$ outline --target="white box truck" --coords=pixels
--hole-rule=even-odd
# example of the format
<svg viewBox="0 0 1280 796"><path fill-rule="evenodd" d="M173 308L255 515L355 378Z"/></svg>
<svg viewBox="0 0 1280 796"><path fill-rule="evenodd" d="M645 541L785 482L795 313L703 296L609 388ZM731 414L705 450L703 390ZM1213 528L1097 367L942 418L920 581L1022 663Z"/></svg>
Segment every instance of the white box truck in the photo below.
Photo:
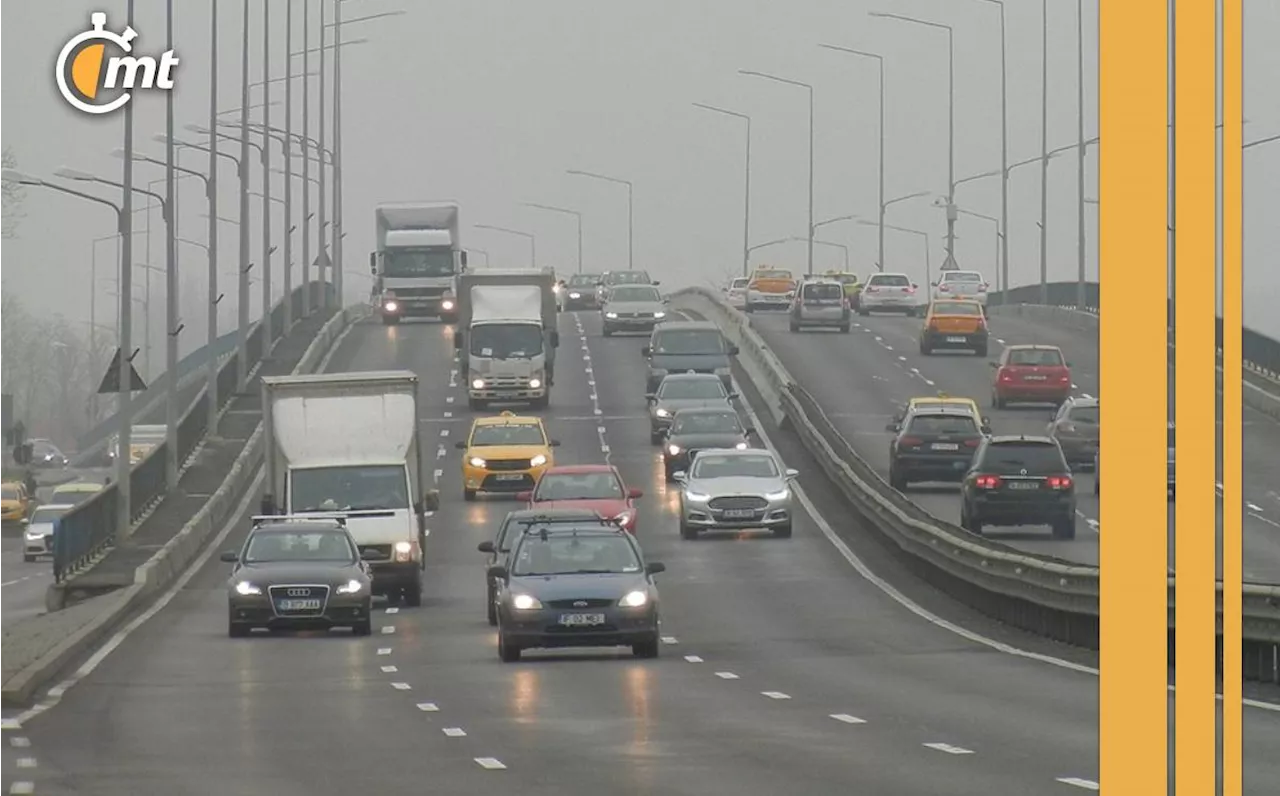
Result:
<svg viewBox="0 0 1280 796"><path fill-rule="evenodd" d="M555 351L560 342L556 327L558 306L554 290L554 275L548 270L486 270L464 274L459 281L459 316L454 339L458 354L460 370L468 390L469 404L472 409L482 409L493 403L517 402L544 409L549 403L549 390L554 381Z"/></svg>
<svg viewBox="0 0 1280 796"><path fill-rule="evenodd" d="M347 526L371 570L374 594L403 599L409 606L420 606L426 535L424 501L434 501L436 494L425 495L425 469L418 425L418 377L410 371L365 372L262 377L264 439L268 480L262 501L263 515L345 514Z"/></svg>
<svg viewBox="0 0 1280 796"><path fill-rule="evenodd" d="M377 247L370 257L371 270L374 276L378 310L385 325L395 324L407 316L437 317L448 323L456 321L456 279L466 268L466 253L460 246L459 205L448 203L401 203L380 205L375 208Z"/></svg>

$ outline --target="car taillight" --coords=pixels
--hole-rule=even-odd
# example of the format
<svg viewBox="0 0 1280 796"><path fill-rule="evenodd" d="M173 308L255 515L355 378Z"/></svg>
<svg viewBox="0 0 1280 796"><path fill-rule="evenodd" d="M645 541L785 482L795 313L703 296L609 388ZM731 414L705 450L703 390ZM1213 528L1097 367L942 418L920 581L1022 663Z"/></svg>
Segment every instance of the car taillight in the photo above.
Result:
<svg viewBox="0 0 1280 796"><path fill-rule="evenodd" d="M969 439L964 441L964 447L976 448L979 444L979 439Z"/></svg>
<svg viewBox="0 0 1280 796"><path fill-rule="evenodd" d="M909 437L902 437L899 441L900 444L904 446L913 447L923 444L923 440L920 438L913 437L907 436Z"/></svg>
<svg viewBox="0 0 1280 796"><path fill-rule="evenodd" d="M999 476L993 475L978 475L975 480L975 487L986 489L995 489L1000 487L1002 480Z"/></svg>
<svg viewBox="0 0 1280 796"><path fill-rule="evenodd" d="M984 283L978 286L978 292L983 293L987 292L988 288L987 284Z"/></svg>
<svg viewBox="0 0 1280 796"><path fill-rule="evenodd" d="M1013 375L1011 371L1006 369L1000 369L998 377L999 381L1004 382L1009 382L1013 380Z"/></svg>
<svg viewBox="0 0 1280 796"><path fill-rule="evenodd" d="M1062 490L1071 488L1073 482L1071 477L1067 476L1049 476L1045 481L1046 486L1052 489Z"/></svg>
<svg viewBox="0 0 1280 796"><path fill-rule="evenodd" d="M916 292L916 288L914 286L910 286L905 289L907 294L910 295L915 293Z"/></svg>
<svg viewBox="0 0 1280 796"><path fill-rule="evenodd" d="M949 292L949 287L946 285L939 285L938 287L938 291L941 292L946 293L944 292Z"/></svg>
<svg viewBox="0 0 1280 796"><path fill-rule="evenodd" d="M873 286L868 286L863 289L863 292L869 293L873 293L878 292L879 287Z"/></svg>

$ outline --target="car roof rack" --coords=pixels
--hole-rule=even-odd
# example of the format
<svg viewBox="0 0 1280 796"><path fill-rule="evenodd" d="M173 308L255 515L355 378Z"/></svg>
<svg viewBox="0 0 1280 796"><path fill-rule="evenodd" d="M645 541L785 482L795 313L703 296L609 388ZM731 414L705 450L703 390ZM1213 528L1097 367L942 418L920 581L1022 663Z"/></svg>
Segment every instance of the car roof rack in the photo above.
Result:
<svg viewBox="0 0 1280 796"><path fill-rule="evenodd" d="M323 513L299 515L253 515L251 519L253 527L256 528L267 523L297 523L333 520L345 529L347 514L336 512L334 513Z"/></svg>
<svg viewBox="0 0 1280 796"><path fill-rule="evenodd" d="M561 524L575 524L579 525L594 524L612 527L621 527L620 523L614 518L608 518L597 515L593 517L582 516L578 517L551 517L543 515L533 517L516 519L515 522L524 526L524 533L532 532L533 526L543 526Z"/></svg>

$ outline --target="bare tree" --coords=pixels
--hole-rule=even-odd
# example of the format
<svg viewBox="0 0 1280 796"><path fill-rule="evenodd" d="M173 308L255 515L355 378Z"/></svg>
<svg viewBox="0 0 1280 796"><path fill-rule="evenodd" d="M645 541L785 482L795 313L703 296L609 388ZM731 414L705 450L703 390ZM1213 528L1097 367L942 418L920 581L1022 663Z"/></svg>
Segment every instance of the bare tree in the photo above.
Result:
<svg viewBox="0 0 1280 796"><path fill-rule="evenodd" d="M3 180L3 200L2 215L0 219L2 223L2 235L4 239L13 237L22 214L20 209L24 194L22 186L15 182ZM5 169L18 167L16 157L10 148L5 147L2 154L2 164Z"/></svg>

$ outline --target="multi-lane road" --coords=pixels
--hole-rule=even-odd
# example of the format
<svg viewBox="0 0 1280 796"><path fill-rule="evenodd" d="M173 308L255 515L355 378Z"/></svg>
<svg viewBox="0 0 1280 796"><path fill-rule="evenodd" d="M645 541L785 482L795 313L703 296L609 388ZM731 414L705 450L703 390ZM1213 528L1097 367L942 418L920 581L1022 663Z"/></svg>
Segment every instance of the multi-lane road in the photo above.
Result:
<svg viewBox="0 0 1280 796"><path fill-rule="evenodd" d="M753 314L752 324L798 382L810 392L862 457L887 476L890 435L884 426L909 397L943 391L977 400L997 433L1045 433L1052 413L1048 406L989 407L991 373L986 359L962 352L922 356L918 350L919 319L885 315L857 318L849 335L821 331L789 332L785 314ZM1244 578L1269 583L1280 582L1280 454L1280 422L1246 407L1244 415ZM992 342L989 355L994 360L1005 344L1035 343L1059 345L1071 364L1075 395L1099 396L1098 342L1096 334L1043 326L1022 318L996 315L990 319ZM989 537L1030 551L1097 565L1099 534L1106 531L1099 523L1098 500L1092 495L1093 473L1080 473L1077 536L1073 541L1054 540L1046 527L990 528ZM939 518L959 522L958 486L912 485L908 493L913 500ZM1173 561L1173 502L1168 511L1170 566ZM1123 488L1123 473L1108 476L1108 488ZM1153 395L1152 412L1164 410L1164 399Z"/></svg>
<svg viewBox="0 0 1280 796"><path fill-rule="evenodd" d="M821 474L805 470L792 442L774 440L801 472L802 507L791 540L741 536L685 542L677 534L675 491L664 482L658 451L648 440L641 338L602 338L597 314L563 314L552 408L545 413L559 462L611 462L643 493L638 533L649 560L662 561L663 655L642 661L622 652L531 652L519 665L498 662L494 630L485 622L482 559L475 547L514 504L500 499L463 503L455 442L472 419L454 367L449 329L433 323L359 324L339 343L328 371L409 368L423 377L422 426L443 500L432 518L423 607L379 609L372 638L310 634L229 640L225 634L225 566L211 558L45 713L20 716L21 730L7 733L6 782L31 781L37 793L290 795L357 792L690 794L869 793L878 794L1068 794L1097 789L1097 679L1081 665L1019 654L1014 646L1042 654L1078 655L1016 635L957 609L946 617L929 612L940 596L879 566L875 541L841 506ZM1280 779L1280 712L1247 708L1245 755L1249 793L1264 794ZM865 383L893 380L897 395L910 391L881 342L904 351L902 335L860 332L829 346L864 349ZM218 548L232 548L242 539L255 493ZM858 386L858 395L870 401L876 388Z"/></svg>

